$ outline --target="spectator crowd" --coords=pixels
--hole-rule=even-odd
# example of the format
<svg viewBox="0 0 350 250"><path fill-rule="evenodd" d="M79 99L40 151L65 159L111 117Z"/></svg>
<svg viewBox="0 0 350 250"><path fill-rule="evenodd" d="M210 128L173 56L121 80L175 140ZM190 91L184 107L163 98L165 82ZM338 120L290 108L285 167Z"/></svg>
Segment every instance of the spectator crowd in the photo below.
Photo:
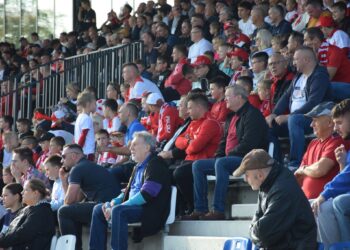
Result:
<svg viewBox="0 0 350 250"><path fill-rule="evenodd" d="M97 96L97 91L91 86L81 90L81 83L65 82L66 95L61 97L52 114L46 114L42 107L35 107L33 117L23 117L15 120L3 111L0 120L0 161L2 165L2 203L0 207L0 248L25 249L49 249L51 238L58 226L61 235L72 234L77 236L76 250L82 249L82 225L90 225L89 249L105 249L108 227L112 230L111 245L113 249L127 249L128 223L141 222L141 229L133 231L133 241L138 241L159 231L165 223L169 210L171 185L177 186L177 214L179 220L225 220L226 194L232 172L239 176L246 171L246 180L254 190L259 190L259 201L276 199L280 207L278 219L269 219L269 225L265 220L274 208L273 204L267 208L260 207L252 222L251 235L254 242L263 249L287 247L302 241L303 234L309 238L301 246L311 246L316 240L316 226L321 241L327 247L334 242L350 241L349 195L350 191L350 152L350 75L347 71L350 67L350 3L345 0L266 0L175 0L172 7L164 0L142 2L135 11L126 3L120 13L109 12L105 23L98 29L96 25L96 15L88 0L81 0L75 30L68 33L63 32L58 39L42 39L34 32L29 38L21 37L19 49L7 42L0 43L0 78L2 94L6 93L11 77L16 77L26 84L30 78L39 81L53 72L62 70L59 59L138 41L143 41L144 51L143 58L122 65L122 82L110 82L106 88L106 96ZM212 206L208 204L208 174L216 177ZM269 192L275 177L279 192L294 192L290 199L282 195L277 197ZM309 227L291 229L292 224L307 222ZM299 202L303 205L291 210L286 204ZM272 239L270 234L277 222L279 231ZM283 188L279 178L286 178L289 189ZM294 209L300 209L304 217L298 221L299 215ZM265 166L255 167L264 161ZM1 98L1 102L10 100Z"/></svg>

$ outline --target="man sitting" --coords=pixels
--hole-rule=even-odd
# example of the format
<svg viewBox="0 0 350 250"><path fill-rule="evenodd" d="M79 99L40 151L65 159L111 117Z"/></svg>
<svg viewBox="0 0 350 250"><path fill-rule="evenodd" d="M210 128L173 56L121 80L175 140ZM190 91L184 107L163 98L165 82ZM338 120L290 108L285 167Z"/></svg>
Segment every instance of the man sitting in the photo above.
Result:
<svg viewBox="0 0 350 250"><path fill-rule="evenodd" d="M263 150L257 149L253 150L244 157L241 166L232 174L237 177L245 174L245 180L250 185L253 190L259 190L258 208L253 218L250 228L250 236L255 245L260 249L316 249L317 230L315 221L308 201L301 190L292 174L288 169L282 167Z"/></svg>
<svg viewBox="0 0 350 250"><path fill-rule="evenodd" d="M229 180L229 176L239 165L243 157L251 150L255 148L267 148L268 140L267 135L268 129L263 116L258 109L252 107L248 100L248 94L242 86L237 85L227 87L225 94L226 106L235 113L229 115L226 120L224 136L222 137L219 148L215 154L216 158L198 160L194 162L192 172L193 171L195 203L195 210L191 215L185 216L181 219L191 219L216 220L225 218L224 212L225 208L225 198ZM207 194L207 182L206 175L215 175L216 179L214 195L213 211L208 213Z"/></svg>
<svg viewBox="0 0 350 250"><path fill-rule="evenodd" d="M339 168L334 151L338 147L346 142L338 135L333 135L333 130L334 124L331 117L331 111L334 105L331 101L317 105L315 108L305 115L312 118L311 126L317 138L311 141L305 153L300 166L296 172L294 173L298 180L305 194L308 199L316 199L323 189L324 185L332 179L339 172Z"/></svg>
<svg viewBox="0 0 350 250"><path fill-rule="evenodd" d="M110 203L99 204L94 207L90 232L90 249L95 250L106 249L107 231L109 222L112 228L111 245L112 249L127 249L128 239L128 223L141 222L141 237L151 235L157 233L165 223L169 212L170 197L171 189L171 181L167 165L163 159L153 154L156 147L156 140L149 132L136 132L132 141L130 149L132 158L137 164L134 168L133 173L124 192L120 194L117 198L112 199Z"/></svg>

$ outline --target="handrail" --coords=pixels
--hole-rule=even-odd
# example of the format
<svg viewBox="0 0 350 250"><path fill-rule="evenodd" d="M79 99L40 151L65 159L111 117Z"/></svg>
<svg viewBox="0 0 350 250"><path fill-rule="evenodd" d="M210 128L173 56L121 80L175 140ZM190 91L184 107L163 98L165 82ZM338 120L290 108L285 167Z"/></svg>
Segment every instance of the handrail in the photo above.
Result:
<svg viewBox="0 0 350 250"><path fill-rule="evenodd" d="M90 85L97 89L99 97L104 97L106 93L106 87L111 81L120 84L122 81L122 68L123 64L134 61L137 59L143 59L143 43L140 41L129 44L121 45L92 52L88 54L78 55L63 59L58 59L46 64L39 65L19 77L14 77L1 82L0 107L0 115L12 115L15 120L20 117L32 118L34 107L43 108L46 114L50 115L52 107L57 104L60 98L65 96L65 87L68 83L75 82L83 89Z"/></svg>

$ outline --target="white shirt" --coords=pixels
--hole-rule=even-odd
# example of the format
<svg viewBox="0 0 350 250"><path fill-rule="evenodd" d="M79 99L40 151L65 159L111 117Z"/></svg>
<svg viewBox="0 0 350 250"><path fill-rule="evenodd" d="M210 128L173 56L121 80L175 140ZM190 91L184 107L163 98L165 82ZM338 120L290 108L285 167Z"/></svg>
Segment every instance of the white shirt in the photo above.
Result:
<svg viewBox="0 0 350 250"><path fill-rule="evenodd" d="M292 28L294 31L301 32L305 29L307 24L308 24L310 17L307 12L304 13L298 16L298 18L296 18L292 24Z"/></svg>
<svg viewBox="0 0 350 250"><path fill-rule="evenodd" d="M149 80L142 77L141 76L141 80L137 81L134 86L135 87L130 87L130 94L129 99L141 99L143 94L146 92L157 93L158 93L161 95L162 95L159 89L156 85L156 84Z"/></svg>
<svg viewBox="0 0 350 250"><path fill-rule="evenodd" d="M191 61L191 63L195 63L194 62L198 56L202 55L207 51L213 51L213 45L207 40L203 38L201 40L197 42L190 46L189 50L188 57Z"/></svg>
<svg viewBox="0 0 350 250"><path fill-rule="evenodd" d="M65 141L65 144L69 144L73 143L74 139L74 135L68 132L69 131L61 130L50 130L49 132L55 135L56 137L59 136L63 137Z"/></svg>
<svg viewBox="0 0 350 250"><path fill-rule="evenodd" d="M117 132L119 129L121 125L121 124L120 120L118 116L115 116L111 121L108 119L104 119L103 122L103 128L108 131L109 134L113 132Z"/></svg>
<svg viewBox="0 0 350 250"><path fill-rule="evenodd" d="M334 45L342 49L343 48L349 48L350 46L350 39L348 34L341 30L338 30L333 33L332 37L326 39L326 40L329 44Z"/></svg>
<svg viewBox="0 0 350 250"><path fill-rule="evenodd" d="M308 77L306 75L302 74L297 81L294 87L294 89L292 93L292 96L291 113L300 108L306 103L306 93L305 89L307 80Z"/></svg>
<svg viewBox="0 0 350 250"><path fill-rule="evenodd" d="M285 20L289 22L291 22L294 17L298 16L298 14L296 10L292 10L294 11L287 12L285 16Z"/></svg>
<svg viewBox="0 0 350 250"><path fill-rule="evenodd" d="M51 209L54 211L56 211L63 205L64 201L65 195L62 184L60 177L54 182L51 196L51 203L50 201Z"/></svg>
<svg viewBox="0 0 350 250"><path fill-rule="evenodd" d="M249 37L250 37L256 28L254 24L253 25L252 21L250 16L249 18L245 23L243 19L239 20L238 25L239 23L239 27L243 34L244 34Z"/></svg>
<svg viewBox="0 0 350 250"><path fill-rule="evenodd" d="M74 135L74 139L75 143L78 143L80 137L84 129L88 129L88 131L83 148L83 151L85 155L94 154L95 152L95 145L94 132L93 121L89 115L85 113L82 113L78 115L75 125Z"/></svg>

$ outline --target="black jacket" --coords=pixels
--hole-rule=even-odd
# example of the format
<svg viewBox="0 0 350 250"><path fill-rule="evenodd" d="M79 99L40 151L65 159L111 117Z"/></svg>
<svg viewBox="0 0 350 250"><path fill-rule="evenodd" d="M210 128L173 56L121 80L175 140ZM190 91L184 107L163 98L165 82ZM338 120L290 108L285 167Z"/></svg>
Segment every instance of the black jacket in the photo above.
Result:
<svg viewBox="0 0 350 250"><path fill-rule="evenodd" d="M148 162L143 174L142 180L142 184L146 182L155 182L161 185L161 190L155 198L151 196L146 192L141 189L141 193L146 202L143 206L143 212L141 220L141 237L149 236L155 234L162 229L165 224L167 218L169 214L171 193L171 179L168 167L165 161L160 157L154 154ZM124 200L128 199L130 189L127 188ZM133 174L129 180L128 188L133 181Z"/></svg>
<svg viewBox="0 0 350 250"><path fill-rule="evenodd" d="M52 238L55 233L55 227L54 216L49 203L40 203L40 204L22 209L18 215L11 223L8 230L5 234L0 234L0 247L6 248L11 246L13 250L49 250Z"/></svg>
<svg viewBox="0 0 350 250"><path fill-rule="evenodd" d="M264 118L262 114L259 110L255 108L248 102L247 102L236 112L239 117L236 123L236 130L238 141L238 145L234 149L229 152L229 156L234 156L243 157L249 152L253 149L263 149L267 150L268 146L268 127ZM216 153L216 157L225 157L226 142L232 117L236 114L231 112L227 117L225 123L224 134L220 142L219 147Z"/></svg>
<svg viewBox="0 0 350 250"><path fill-rule="evenodd" d="M260 187L258 198L258 208L251 225L250 231L250 235L254 243L261 248L268 250L272 249L279 250L283 249L304 250L312 250L316 249L317 230L316 225L310 204L297 182L293 174L287 169L276 163L267 177Z"/></svg>

